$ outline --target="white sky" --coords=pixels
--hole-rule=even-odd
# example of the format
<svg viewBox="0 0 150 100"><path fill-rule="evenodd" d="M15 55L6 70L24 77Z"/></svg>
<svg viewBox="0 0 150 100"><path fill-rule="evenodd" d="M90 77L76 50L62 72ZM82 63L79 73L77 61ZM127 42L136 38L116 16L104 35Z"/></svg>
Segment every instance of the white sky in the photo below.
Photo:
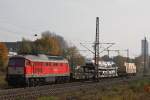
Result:
<svg viewBox="0 0 150 100"><path fill-rule="evenodd" d="M117 49L125 49L129 48L131 56L136 56L140 54L141 50L141 40L145 35L149 41L150 37L150 0L0 0L0 41L19 41L23 37L31 39L35 39L34 34L37 33L40 35L40 33L48 30L56 33L64 37L68 41L76 45L80 48L82 47L78 44L81 42L83 43L89 41L93 42L95 38L95 30L96 26L95 25L97 15L100 19L100 42L115 42L116 44L114 48ZM89 55L89 53L86 54Z"/></svg>

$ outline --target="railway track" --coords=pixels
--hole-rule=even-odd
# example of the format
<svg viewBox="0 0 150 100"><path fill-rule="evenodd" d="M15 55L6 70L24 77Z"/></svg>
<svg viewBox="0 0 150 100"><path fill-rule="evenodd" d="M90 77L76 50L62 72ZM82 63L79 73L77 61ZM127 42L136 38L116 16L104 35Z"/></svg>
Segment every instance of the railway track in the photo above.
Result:
<svg viewBox="0 0 150 100"><path fill-rule="evenodd" d="M118 84L131 81L136 80L142 79L140 78L142 77L138 78L140 77L136 77L132 78L118 78L106 79L102 79L98 82L84 81L86 82L75 82L71 83L57 84L42 86L33 87L25 88L8 89L4 90L0 90L0 100L17 100L15 99L24 100L22 99L27 100L35 100L36 98L41 96L56 95L69 92L73 91L77 91L83 89L87 90L90 89L98 87L96 86L100 86L104 87L109 86L113 84ZM148 76L147 78L149 78Z"/></svg>

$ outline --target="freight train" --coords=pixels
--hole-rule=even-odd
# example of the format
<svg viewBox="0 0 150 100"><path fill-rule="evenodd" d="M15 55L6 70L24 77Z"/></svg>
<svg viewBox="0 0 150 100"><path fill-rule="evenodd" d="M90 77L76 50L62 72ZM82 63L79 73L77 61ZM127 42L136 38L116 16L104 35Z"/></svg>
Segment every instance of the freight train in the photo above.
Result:
<svg viewBox="0 0 150 100"><path fill-rule="evenodd" d="M7 73L6 80L7 81L9 85L14 86L20 86L18 85L25 86L32 86L41 85L49 83L59 83L73 81L81 80L85 80L94 79L95 73L95 68L93 60L88 60L84 66L79 66L75 68L70 67L69 64L68 60L60 56L56 56L38 55L15 55L17 56L10 57L7 69ZM99 61L98 74L98 78L118 77L118 68L114 62L107 62L101 61L100 63ZM130 70L130 75L131 73L135 74L136 73L135 71L131 72ZM129 67L132 68L134 67ZM124 70L123 73L125 72Z"/></svg>

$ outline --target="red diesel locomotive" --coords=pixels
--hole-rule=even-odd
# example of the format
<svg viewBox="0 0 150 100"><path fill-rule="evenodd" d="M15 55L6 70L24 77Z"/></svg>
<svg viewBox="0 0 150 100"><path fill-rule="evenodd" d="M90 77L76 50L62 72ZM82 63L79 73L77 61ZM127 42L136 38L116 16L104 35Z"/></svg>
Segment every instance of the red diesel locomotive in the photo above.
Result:
<svg viewBox="0 0 150 100"><path fill-rule="evenodd" d="M54 56L38 55L18 55L16 56L10 57L8 65L7 73L7 77L6 80L7 80L9 85L17 85L15 86L21 85L25 85L32 86L41 84L46 83L60 82L62 81L64 82L70 80L70 69L68 61L62 57L58 56Z"/></svg>

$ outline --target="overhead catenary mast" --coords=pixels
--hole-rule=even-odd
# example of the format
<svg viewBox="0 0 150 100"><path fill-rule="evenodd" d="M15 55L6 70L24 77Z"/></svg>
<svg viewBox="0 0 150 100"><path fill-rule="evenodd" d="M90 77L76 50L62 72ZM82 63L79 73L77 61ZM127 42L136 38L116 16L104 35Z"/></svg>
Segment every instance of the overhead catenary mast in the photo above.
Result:
<svg viewBox="0 0 150 100"><path fill-rule="evenodd" d="M94 43L91 44L95 44L92 46L94 47L94 51L89 49L89 48L84 45L82 44L84 43L80 43L81 45L93 54L94 54L94 66L91 67L93 68L92 71L89 71L93 73L93 78L97 80L98 82L99 72L99 68L98 70L99 65L100 55L99 57L100 53L101 53L106 50L107 50L115 44L116 43L100 43L99 38L99 17L96 17L96 34ZM105 48L101 51L100 50L100 44L105 44L109 45L109 46Z"/></svg>
<svg viewBox="0 0 150 100"><path fill-rule="evenodd" d="M94 53L95 66L95 78L98 78L98 73L99 59L99 17L96 17L96 35L94 47L95 55Z"/></svg>

